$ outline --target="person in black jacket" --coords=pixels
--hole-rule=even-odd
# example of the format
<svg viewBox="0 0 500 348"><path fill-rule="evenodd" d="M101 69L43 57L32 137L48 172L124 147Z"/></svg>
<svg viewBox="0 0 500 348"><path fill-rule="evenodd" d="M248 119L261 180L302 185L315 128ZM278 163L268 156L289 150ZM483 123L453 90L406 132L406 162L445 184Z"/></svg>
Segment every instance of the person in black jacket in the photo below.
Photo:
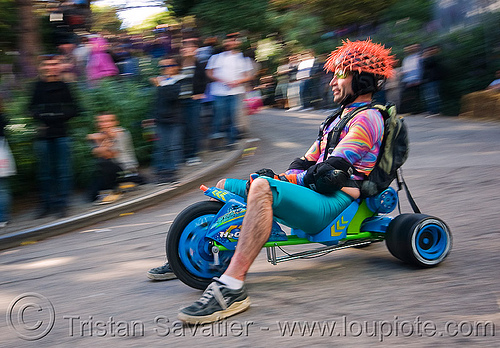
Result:
<svg viewBox="0 0 500 348"><path fill-rule="evenodd" d="M157 139L153 156L153 166L155 170L157 178L157 183L161 184L166 183L173 183L177 181L177 168L182 159L182 150L183 118L180 97L183 75L179 74L181 63L180 57L163 59L159 61L159 65L162 75L156 78L154 82L157 86L154 116L156 125Z"/></svg>
<svg viewBox="0 0 500 348"><path fill-rule="evenodd" d="M434 45L425 49L422 56L423 60L422 64L423 66L423 80L422 91L426 106L426 111L431 115L439 115L440 111L441 98L440 97L440 81L442 76L443 68L440 63L439 52L440 50L438 46Z"/></svg>
<svg viewBox="0 0 500 348"><path fill-rule="evenodd" d="M206 63L201 63L196 57L196 53L198 46L196 38L191 38L183 41L183 45L180 51L182 59L182 64L181 73L184 77L181 83L181 91L180 95L184 121L185 125L184 132L184 156L187 165L195 165L202 162L198 156L201 130L200 118L201 110L201 100L205 97L204 93L208 82L208 78L205 71Z"/></svg>
<svg viewBox="0 0 500 348"><path fill-rule="evenodd" d="M55 212L59 218L67 216L68 200L72 184L70 139L68 135L68 121L77 115L77 108L69 86L61 80L61 61L59 56L48 55L41 57L40 70L40 79L34 85L31 101L28 107L30 114L38 123L38 135L34 145L39 164L38 172L41 197L41 206L36 218L41 218Z"/></svg>

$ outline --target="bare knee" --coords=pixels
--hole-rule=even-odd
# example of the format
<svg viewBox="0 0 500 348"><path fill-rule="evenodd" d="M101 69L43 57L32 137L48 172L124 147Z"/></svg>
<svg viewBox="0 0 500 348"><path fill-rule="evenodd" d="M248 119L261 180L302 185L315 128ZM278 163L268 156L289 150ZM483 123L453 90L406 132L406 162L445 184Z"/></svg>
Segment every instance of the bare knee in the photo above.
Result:
<svg viewBox="0 0 500 348"><path fill-rule="evenodd" d="M256 178L252 183L250 186L249 192L248 196L265 196L272 197L269 183L266 179L260 178Z"/></svg>
<svg viewBox="0 0 500 348"><path fill-rule="evenodd" d="M224 187L226 179L222 179L218 181L216 185L217 188L224 189Z"/></svg>

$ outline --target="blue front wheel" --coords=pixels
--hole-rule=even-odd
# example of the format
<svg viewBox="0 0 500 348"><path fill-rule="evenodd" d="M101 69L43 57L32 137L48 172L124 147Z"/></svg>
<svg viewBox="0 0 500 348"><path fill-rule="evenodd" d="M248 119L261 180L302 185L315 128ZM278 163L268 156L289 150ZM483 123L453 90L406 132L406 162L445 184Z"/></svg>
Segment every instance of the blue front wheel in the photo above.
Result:
<svg viewBox="0 0 500 348"><path fill-rule="evenodd" d="M223 205L221 202L213 201L206 201L196 203L182 211L176 218L172 224L168 233L166 243L167 259L173 271L180 280L191 287L204 290L211 281L213 277L219 276L226 270L234 251L224 251L218 253L218 262L216 262L212 249L212 241L206 238L207 233L212 222L216 215Z"/></svg>

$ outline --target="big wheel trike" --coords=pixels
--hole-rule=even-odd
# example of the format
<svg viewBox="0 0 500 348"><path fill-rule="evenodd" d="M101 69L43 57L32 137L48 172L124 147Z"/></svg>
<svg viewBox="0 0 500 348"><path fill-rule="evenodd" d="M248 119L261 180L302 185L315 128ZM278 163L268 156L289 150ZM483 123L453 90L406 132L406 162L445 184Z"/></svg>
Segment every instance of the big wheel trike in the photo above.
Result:
<svg viewBox="0 0 500 348"><path fill-rule="evenodd" d="M441 219L428 215L416 213L399 214L395 217L387 216L398 206L398 194L394 188L390 187L381 193L373 197L355 200L334 220L325 228L314 236L292 228L287 235L277 221L273 221L272 231L270 237L263 247L267 249L267 260L274 265L285 261L322 255L337 250L353 247L362 247L385 240L391 254L402 261L420 267L432 267L442 262L450 252L452 241L450 229ZM187 207L176 217L169 230L166 242L166 248L168 260L174 272L181 281L193 288L205 289L213 277L221 275L227 267L235 250L247 205L242 197L222 189L200 187L212 200L199 202ZM277 249L283 250L290 245L307 245L309 250L277 255Z"/></svg>

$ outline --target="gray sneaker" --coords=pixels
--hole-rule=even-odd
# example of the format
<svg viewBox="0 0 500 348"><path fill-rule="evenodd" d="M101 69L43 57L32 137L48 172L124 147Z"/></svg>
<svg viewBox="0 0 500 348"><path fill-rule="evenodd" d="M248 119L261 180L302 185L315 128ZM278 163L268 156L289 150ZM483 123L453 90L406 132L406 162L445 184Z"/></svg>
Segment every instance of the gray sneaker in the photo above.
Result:
<svg viewBox="0 0 500 348"><path fill-rule="evenodd" d="M167 280L176 279L177 277L174 273L169 264L167 263L162 266L150 269L147 273L147 277L150 279L155 280Z"/></svg>
<svg viewBox="0 0 500 348"><path fill-rule="evenodd" d="M238 290L234 290L221 283L218 278L214 278L214 280L206 289L200 299L189 306L181 309L178 315L178 319L189 324L202 324L209 323L221 320L246 310L250 305L250 301L247 294L245 286Z"/></svg>

